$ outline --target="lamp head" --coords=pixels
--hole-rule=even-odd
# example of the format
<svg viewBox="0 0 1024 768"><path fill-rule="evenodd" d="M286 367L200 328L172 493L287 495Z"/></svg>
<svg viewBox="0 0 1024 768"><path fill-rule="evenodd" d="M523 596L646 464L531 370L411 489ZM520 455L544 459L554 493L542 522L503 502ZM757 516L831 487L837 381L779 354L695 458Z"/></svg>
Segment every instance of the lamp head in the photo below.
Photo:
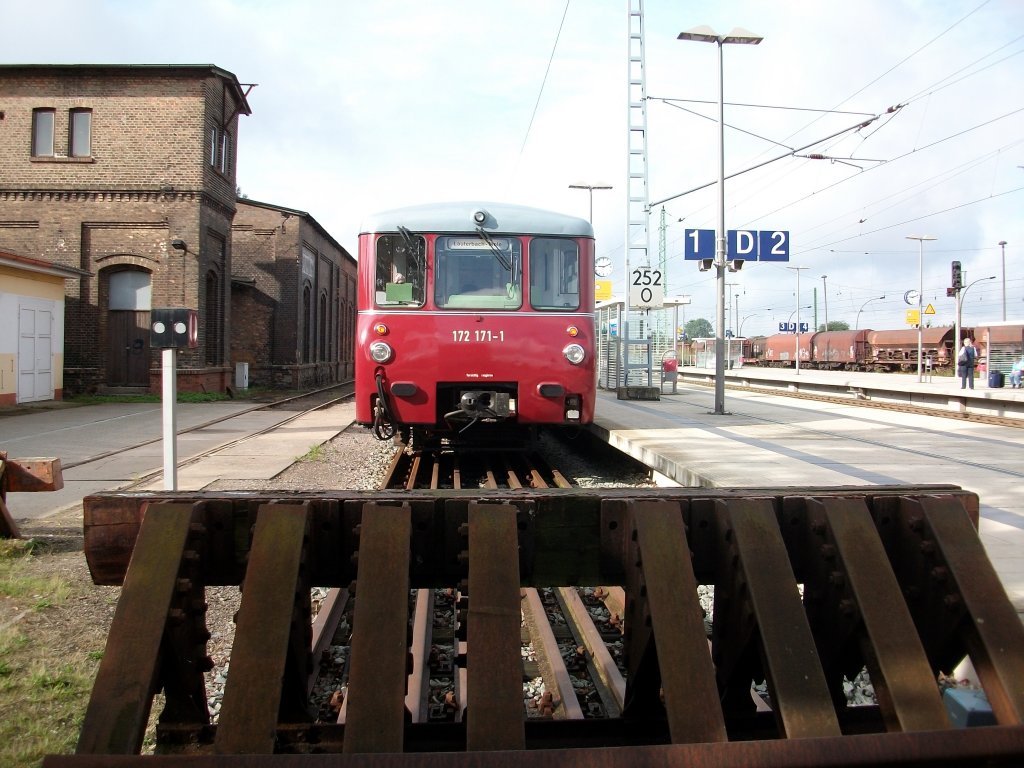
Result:
<svg viewBox="0 0 1024 768"><path fill-rule="evenodd" d="M173 239L170 244L173 249L185 252L189 251L188 250L187 245L184 240L178 239Z"/></svg>

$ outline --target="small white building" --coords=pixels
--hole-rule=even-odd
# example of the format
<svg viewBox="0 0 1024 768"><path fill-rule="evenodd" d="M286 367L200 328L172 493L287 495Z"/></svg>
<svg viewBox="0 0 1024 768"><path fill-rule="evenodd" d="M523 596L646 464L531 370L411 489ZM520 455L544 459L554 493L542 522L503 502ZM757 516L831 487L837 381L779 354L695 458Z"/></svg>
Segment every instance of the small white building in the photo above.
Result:
<svg viewBox="0 0 1024 768"><path fill-rule="evenodd" d="M0 406L63 398L65 280L90 275L86 271L16 254L0 249Z"/></svg>

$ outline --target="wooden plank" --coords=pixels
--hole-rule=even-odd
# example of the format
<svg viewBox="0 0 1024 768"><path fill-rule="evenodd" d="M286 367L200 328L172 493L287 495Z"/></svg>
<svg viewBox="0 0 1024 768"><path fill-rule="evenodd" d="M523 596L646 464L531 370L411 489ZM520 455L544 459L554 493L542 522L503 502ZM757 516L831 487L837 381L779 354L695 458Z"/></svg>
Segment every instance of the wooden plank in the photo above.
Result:
<svg viewBox="0 0 1024 768"><path fill-rule="evenodd" d="M525 748L525 739L520 642L521 615L517 523L517 509L511 505L472 502L468 507L469 542L468 686L467 697L467 747L470 751L505 750L521 750Z"/></svg>
<svg viewBox="0 0 1024 768"><path fill-rule="evenodd" d="M723 713L718 704L718 692L704 629L704 623L679 503L660 501L636 500L629 504L629 512L637 534L644 582L657 653L667 716L672 743L685 743L723 741L727 739Z"/></svg>
<svg viewBox="0 0 1024 768"><path fill-rule="evenodd" d="M583 643L590 655L599 677L612 694L620 711L625 703L625 681L608 648L596 627L591 616L575 588L564 587L559 589L561 596L581 633ZM550 633L550 626L544 622L544 629ZM536 595L536 589L527 591ZM572 693L571 683L567 690Z"/></svg>
<svg viewBox="0 0 1024 768"><path fill-rule="evenodd" d="M727 517L748 589L750 603L761 635L772 700L780 728L787 738L823 737L840 735L840 729L792 569L770 498L739 498L716 501L719 513Z"/></svg>
<svg viewBox="0 0 1024 768"><path fill-rule="evenodd" d="M308 504L263 504L259 509L252 546L249 556L230 665L214 747L217 754L273 754L298 580L299 568L307 524Z"/></svg>
<svg viewBox="0 0 1024 768"><path fill-rule="evenodd" d="M45 492L61 490L64 486L60 458L46 458L36 457L8 459L3 464L4 483L8 492Z"/></svg>
<svg viewBox="0 0 1024 768"><path fill-rule="evenodd" d="M362 512L346 718L343 752L347 754L364 753L401 752L403 748L404 726L404 703L407 674L407 645L411 519L411 507L407 504L366 503Z"/></svg>
<svg viewBox="0 0 1024 768"><path fill-rule="evenodd" d="M937 545L950 571L955 589L946 599L962 600L971 618L968 642L971 657L998 723L1007 725L1024 723L1024 628L970 521L956 498L940 497L923 497L920 503Z"/></svg>
<svg viewBox="0 0 1024 768"><path fill-rule="evenodd" d="M834 538L848 584L854 595L870 644L871 679L879 696L879 704L890 730L921 731L949 728L950 722L936 686L936 680L876 528L863 498L834 498L822 501L812 500L809 504L823 509Z"/></svg>
<svg viewBox="0 0 1024 768"><path fill-rule="evenodd" d="M192 504L158 504L150 507L140 529L133 558L126 574L109 633L106 647L87 708L76 752L80 754L137 754L141 748L156 684L161 644L192 515Z"/></svg>
<svg viewBox="0 0 1024 768"><path fill-rule="evenodd" d="M20 531L9 510L5 501L3 494L0 494L0 538L20 538Z"/></svg>

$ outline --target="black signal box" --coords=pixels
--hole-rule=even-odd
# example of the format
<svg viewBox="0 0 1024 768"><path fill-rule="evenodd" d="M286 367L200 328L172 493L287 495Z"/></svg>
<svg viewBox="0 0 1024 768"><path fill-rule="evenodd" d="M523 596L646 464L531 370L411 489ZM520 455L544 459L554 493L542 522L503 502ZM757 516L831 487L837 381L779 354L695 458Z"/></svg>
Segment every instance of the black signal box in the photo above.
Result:
<svg viewBox="0 0 1024 768"><path fill-rule="evenodd" d="M198 314L196 310L185 308L153 308L151 312L151 330L150 345L154 348L198 348Z"/></svg>

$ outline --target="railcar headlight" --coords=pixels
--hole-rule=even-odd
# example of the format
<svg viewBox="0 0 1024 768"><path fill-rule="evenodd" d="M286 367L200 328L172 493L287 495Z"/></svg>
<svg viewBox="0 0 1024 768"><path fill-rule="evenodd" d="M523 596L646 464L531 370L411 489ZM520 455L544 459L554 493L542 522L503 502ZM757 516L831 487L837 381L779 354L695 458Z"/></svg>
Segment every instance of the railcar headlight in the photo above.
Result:
<svg viewBox="0 0 1024 768"><path fill-rule="evenodd" d="M369 345L369 353L371 358L378 363L384 363L389 361L393 355L393 351L389 344L382 341L375 341Z"/></svg>
<svg viewBox="0 0 1024 768"><path fill-rule="evenodd" d="M568 361L573 364L576 365L580 364L585 358L585 351L581 345L573 343L566 346L563 350L563 354Z"/></svg>

